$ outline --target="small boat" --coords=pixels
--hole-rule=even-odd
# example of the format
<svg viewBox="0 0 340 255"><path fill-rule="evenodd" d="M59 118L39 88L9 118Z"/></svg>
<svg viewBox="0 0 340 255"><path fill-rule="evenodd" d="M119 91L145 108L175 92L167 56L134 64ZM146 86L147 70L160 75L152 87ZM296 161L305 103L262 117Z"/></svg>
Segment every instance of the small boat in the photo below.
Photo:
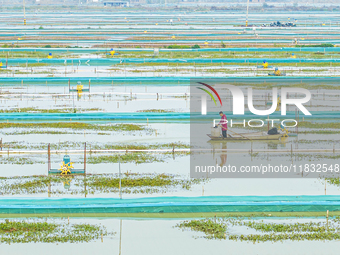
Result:
<svg viewBox="0 0 340 255"><path fill-rule="evenodd" d="M206 134L212 139L210 140L223 140L227 141L240 140L250 141L257 140L279 140L282 136L286 135L283 133L270 135L266 132L258 132L254 133L250 133L232 134L233 135L227 134L229 135L225 138L221 136L214 136L210 134Z"/></svg>

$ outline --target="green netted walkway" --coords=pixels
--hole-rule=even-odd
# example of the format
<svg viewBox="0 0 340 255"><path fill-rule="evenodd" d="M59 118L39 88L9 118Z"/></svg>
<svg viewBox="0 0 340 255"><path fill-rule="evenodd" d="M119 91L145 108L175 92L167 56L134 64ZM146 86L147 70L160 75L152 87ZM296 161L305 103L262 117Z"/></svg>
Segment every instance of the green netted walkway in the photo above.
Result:
<svg viewBox="0 0 340 255"><path fill-rule="evenodd" d="M16 214L46 215L79 214L83 215L90 214L94 215L117 214L136 214L140 213L144 214L157 213L219 213L225 212L229 213L262 212L275 212L298 213L325 212L328 210L332 212L340 212L340 196L209 196L205 197L157 197L130 199L108 198L4 198L0 199L0 216Z"/></svg>

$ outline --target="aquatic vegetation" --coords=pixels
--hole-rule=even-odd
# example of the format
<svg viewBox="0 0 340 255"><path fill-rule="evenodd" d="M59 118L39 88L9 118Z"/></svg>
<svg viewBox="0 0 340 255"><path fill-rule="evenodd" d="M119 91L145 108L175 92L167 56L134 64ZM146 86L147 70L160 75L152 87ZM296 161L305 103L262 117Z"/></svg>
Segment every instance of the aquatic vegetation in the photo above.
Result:
<svg viewBox="0 0 340 255"><path fill-rule="evenodd" d="M18 66L25 67L45 67L50 65L46 63L28 63L26 64L21 64Z"/></svg>
<svg viewBox="0 0 340 255"><path fill-rule="evenodd" d="M323 129L327 128L332 129L339 129L340 125L339 126L339 122L330 122L326 123L312 122L302 121L298 123L299 128L314 128Z"/></svg>
<svg viewBox="0 0 340 255"><path fill-rule="evenodd" d="M218 218L216 218L185 221L174 226L183 230L187 229L198 232L202 232L206 235L205 238L210 239L227 239L237 241L264 242L269 241L274 242L288 240L296 241L313 240L340 240L340 221L339 217L333 218L328 221L322 221L314 222L314 221L303 223L298 222L288 223L270 223L258 220L253 220L237 218ZM255 234L233 234L234 228L235 227L246 227L261 233ZM248 230L244 232L249 232Z"/></svg>
<svg viewBox="0 0 340 255"><path fill-rule="evenodd" d="M336 139L328 140L311 140L303 139L299 139L298 142L300 144L308 144L323 143L331 144L338 143L340 142L340 140L334 140Z"/></svg>
<svg viewBox="0 0 340 255"><path fill-rule="evenodd" d="M87 144L87 156L88 154L87 163L89 164L112 163L119 163L117 162L125 163L132 162L136 164L159 162L163 162L168 159L175 157L186 156L190 154L190 145L178 142L176 143L152 144L125 144L89 142ZM2 149L9 152L13 150L25 153L26 152L32 150L39 150L46 151L48 147L48 143L27 143L23 141L15 141L11 142L2 142ZM17 155L13 156L6 155L4 156L0 156L0 164L16 164L20 165L31 164L43 164L47 161L38 160L42 157L40 153L30 155L30 157ZM51 150L61 151L76 150L84 150L84 142L61 141L56 143L50 143ZM103 154L102 150L118 150L121 152L113 152L113 154ZM74 163L82 163L82 160L74 160ZM148 151L149 150L157 150L155 151ZM81 131L79 134L83 134Z"/></svg>
<svg viewBox="0 0 340 255"><path fill-rule="evenodd" d="M294 160L297 161L311 161L309 162L316 161L320 161L324 159L331 159L335 160L340 158L340 154L321 153L314 154L302 153L295 153L293 149L293 154L289 153L284 154L280 155L276 155L274 154L270 156L273 158L280 158L284 156L285 157L294 157Z"/></svg>
<svg viewBox="0 0 340 255"><path fill-rule="evenodd" d="M326 178L325 180L330 184L338 186L340 186L340 178Z"/></svg>
<svg viewBox="0 0 340 255"><path fill-rule="evenodd" d="M161 113L174 112L174 110L157 109L148 109L144 110L139 110L136 112L146 112Z"/></svg>
<svg viewBox="0 0 340 255"><path fill-rule="evenodd" d="M30 176L18 177L0 178L0 195L13 195L18 194L22 195L35 194L41 194L46 193L59 195L64 194L68 194L75 195L79 194L114 193L119 193L119 184L121 181L121 193L164 193L171 189L183 189L190 190L192 186L208 181L203 179L182 179L180 176L164 174L139 174L127 172L121 174L120 179L118 174L104 174L80 176L62 176L58 175L42 176ZM65 189L65 185L69 185L67 189Z"/></svg>
<svg viewBox="0 0 340 255"><path fill-rule="evenodd" d="M179 179L178 176L165 174L139 174L125 173L121 175L121 179L119 179L119 175L93 175L86 178L86 184L88 188L89 193L93 193L97 192L104 193L112 193L119 192L119 184L121 181L121 193L164 193L171 188L180 188L189 190L192 186L207 181L202 179L192 179L194 180Z"/></svg>
<svg viewBox="0 0 340 255"><path fill-rule="evenodd" d="M23 165L30 164L28 165L37 164L41 164L46 162L41 161L37 161L30 158L24 157L0 157L0 164L12 164Z"/></svg>
<svg viewBox="0 0 340 255"><path fill-rule="evenodd" d="M322 222L295 223L287 224L267 223L251 221L247 221L249 222L242 222L243 225L254 229L263 232L318 232L333 231L336 229L332 228L328 228L327 230L327 226Z"/></svg>
<svg viewBox="0 0 340 255"><path fill-rule="evenodd" d="M328 47L335 47L335 45L330 43L323 43L321 44L306 44L308 45L304 44L297 45L294 47L300 47L298 48L302 47L300 48L307 47L319 47L323 48Z"/></svg>
<svg viewBox="0 0 340 255"><path fill-rule="evenodd" d="M36 129L45 128L62 128L80 130L89 130L112 131L139 131L147 129L145 127L141 125L131 124L127 124L105 125L98 125L85 123L75 122L64 122L50 123L46 122L48 123L0 123L0 129L11 128L38 128Z"/></svg>
<svg viewBox="0 0 340 255"><path fill-rule="evenodd" d="M57 184L55 183L60 183L65 180L65 177L57 176L36 176L34 177L16 177L4 179L0 180L2 181L2 185L0 189L0 194L4 195L5 194L28 194L43 193L47 191L47 187L50 185ZM10 183L7 181L12 180Z"/></svg>
<svg viewBox="0 0 340 255"><path fill-rule="evenodd" d="M211 239L225 239L226 237L226 232L227 228L226 224L223 224L223 219L222 221L219 217L216 222L216 218L214 219L209 219L195 220L185 221L181 223L176 225L175 227L183 229L189 229L193 231L202 232L206 234L206 238Z"/></svg>
<svg viewBox="0 0 340 255"><path fill-rule="evenodd" d="M71 224L42 221L43 220L23 220L19 221L7 219L0 223L0 242L9 244L14 243L32 243L30 242L39 243L70 243L89 242L100 238L103 236L110 236L115 234L113 233L109 233L104 226L87 224Z"/></svg>
<svg viewBox="0 0 340 255"><path fill-rule="evenodd" d="M54 109L41 109L33 107L26 107L22 108L12 109L5 110L7 109L0 109L0 113L6 113L25 112L46 113L74 113L75 108ZM78 112L88 112L93 111L97 112L98 111L102 111L102 109L98 108L80 108L75 110Z"/></svg>
<svg viewBox="0 0 340 255"><path fill-rule="evenodd" d="M108 163L115 163L120 162L122 163L133 162L137 164L146 163L158 162L162 162L164 160L159 159L159 157L154 156L144 153L125 153L127 154L117 155L108 155L96 156L92 156L88 158L87 163L91 164Z"/></svg>
<svg viewBox="0 0 340 255"><path fill-rule="evenodd" d="M129 150L141 150L164 149L189 149L191 145L179 142L168 143L146 144L142 144L136 143L132 144L118 143L111 143L87 142L88 151L97 150ZM4 142L3 140L2 148L19 149L28 149L33 150L46 149L47 143L27 143L24 141L20 141ZM84 149L84 142L65 141L61 141L57 143L50 143L51 149L61 150L62 149ZM79 134L83 134L81 131ZM62 134L64 132L59 132Z"/></svg>

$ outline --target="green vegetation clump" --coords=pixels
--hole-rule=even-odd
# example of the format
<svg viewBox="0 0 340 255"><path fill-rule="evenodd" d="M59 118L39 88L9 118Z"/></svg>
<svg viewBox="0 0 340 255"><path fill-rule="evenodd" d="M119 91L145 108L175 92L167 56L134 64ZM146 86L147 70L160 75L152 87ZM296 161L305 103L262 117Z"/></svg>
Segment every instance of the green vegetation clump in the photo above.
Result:
<svg viewBox="0 0 340 255"><path fill-rule="evenodd" d="M325 179L329 184L333 185L340 186L340 178L327 178Z"/></svg>
<svg viewBox="0 0 340 255"><path fill-rule="evenodd" d="M90 153L94 150L109 150L107 149L114 150L138 150L161 149L189 149L191 145L179 142L168 143L146 144L140 144L136 143L132 144L118 143L105 143L87 142L88 153L90 149ZM8 148L18 150L24 149L29 150L44 150L48 147L46 143L27 143L23 141L13 141L11 142L3 142L3 148L4 150ZM56 143L50 143L51 149L54 150L83 149L85 144L81 142L65 141Z"/></svg>
<svg viewBox="0 0 340 255"><path fill-rule="evenodd" d="M202 179L181 179L180 176L165 174L143 174L126 172L120 175L116 174L101 174L81 176L75 176L71 175L65 176L58 175L40 176L28 176L20 177L0 178L0 195L27 195L48 193L51 195L58 195L67 194L72 195L106 193L118 193L120 180L121 180L121 192L129 194L132 193L165 193L171 189L181 189L190 190L192 186L207 181Z"/></svg>
<svg viewBox="0 0 340 255"><path fill-rule="evenodd" d="M144 110L139 110L136 112L148 112L159 113L163 113L174 112L174 110L157 109L146 109Z"/></svg>
<svg viewBox="0 0 340 255"><path fill-rule="evenodd" d="M320 222L314 223L316 222L300 223L285 224L269 223L258 222L252 221L247 222L243 223L243 225L256 230L263 232L323 232L327 231L327 230L327 226L324 224ZM335 230L333 227L332 229L328 229L329 230Z"/></svg>
<svg viewBox="0 0 340 255"><path fill-rule="evenodd" d="M0 189L0 194L4 195L5 194L35 194L42 193L46 192L47 187L54 184L59 183L65 180L65 177L57 176L36 176L31 178L27 177L16 177L0 180L4 183ZM10 184L6 181L8 181L11 180Z"/></svg>
<svg viewBox="0 0 340 255"><path fill-rule="evenodd" d="M24 108L8 109L0 109L0 113L6 113L25 112L46 113L74 113L74 109L75 110L78 112L88 112L93 111L97 112L98 111L102 111L102 109L98 108L78 108L80 109L72 108L54 109L41 109L33 107L22 107Z"/></svg>
<svg viewBox="0 0 340 255"><path fill-rule="evenodd" d="M178 45L174 44L176 45L170 45L166 47L169 49L190 49L190 46L186 45Z"/></svg>
<svg viewBox="0 0 340 255"><path fill-rule="evenodd" d="M119 155L115 155L93 156L88 158L87 163L91 164L108 163L116 163L120 162L123 163L134 162L135 164L148 163L156 162L160 162L164 161L154 156L144 153L125 153L127 154Z"/></svg>
<svg viewBox="0 0 340 255"><path fill-rule="evenodd" d="M30 220L15 221L6 219L5 221L0 223L0 242L9 244L14 243L72 243L89 242L100 238L103 236L113 235L115 233L108 233L105 227L99 225L83 224L50 223L45 221L37 220L34 221Z"/></svg>
<svg viewBox="0 0 340 255"><path fill-rule="evenodd" d="M198 184L205 181L201 179L193 179L189 180L179 179L174 175L162 174L139 174L125 173L121 175L121 193L135 193L133 194L141 193L164 193L168 190L172 188L180 188L190 190L194 184ZM89 193L93 194L98 192L101 193L115 193L119 192L119 176L115 175L94 175L87 177L86 182Z"/></svg>
<svg viewBox="0 0 340 255"><path fill-rule="evenodd" d="M216 219L203 219L201 220L195 220L185 221L181 223L176 225L176 227L183 229L189 229L193 231L202 232L205 234L208 239L225 239L227 227L220 218L216 223Z"/></svg>
<svg viewBox="0 0 340 255"><path fill-rule="evenodd" d="M340 227L339 223L340 221L339 217L333 218L326 222L324 221L300 223L265 223L262 219L261 221L255 220L248 220L229 218L216 218L212 219L206 219L186 221L174 226L183 230L188 229L193 231L202 232L206 235L205 238L210 239L227 239L237 241L266 242L267 241L273 242L289 240L293 241L316 240L340 240ZM261 233L255 234L233 234L233 226L243 226Z"/></svg>
<svg viewBox="0 0 340 255"><path fill-rule="evenodd" d="M4 158L0 158L0 164L8 164L25 165L29 165L45 163L46 162L40 161L36 161L30 158L24 157L8 157Z"/></svg>
<svg viewBox="0 0 340 255"><path fill-rule="evenodd" d="M200 47L200 46L196 44L192 46L184 45L179 45L173 44L175 45L170 45L165 48L172 49L199 49Z"/></svg>
<svg viewBox="0 0 340 255"><path fill-rule="evenodd" d="M131 124L127 124L105 125L98 125L85 123L75 122L58 122L56 123L0 123L0 129L11 128L35 128L39 129L44 128L64 128L78 130L90 130L111 131L140 131L145 130L145 127L140 125Z"/></svg>
<svg viewBox="0 0 340 255"><path fill-rule="evenodd" d="M323 48L328 47L334 47L334 44L328 43L324 43L322 44L313 44L307 45L309 44L299 45L294 46L296 47L325 47Z"/></svg>

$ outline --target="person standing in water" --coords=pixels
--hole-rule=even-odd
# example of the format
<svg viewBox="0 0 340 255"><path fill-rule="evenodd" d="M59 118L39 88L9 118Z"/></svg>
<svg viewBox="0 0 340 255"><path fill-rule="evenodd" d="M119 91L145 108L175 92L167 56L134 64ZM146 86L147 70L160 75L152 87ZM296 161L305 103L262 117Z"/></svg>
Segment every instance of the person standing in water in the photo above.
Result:
<svg viewBox="0 0 340 255"><path fill-rule="evenodd" d="M225 114L224 115L222 111L220 111L219 114L221 117L221 119L219 123L218 122L218 126L220 126L222 130L222 135L225 139L227 136L227 131L228 127L227 122L227 118Z"/></svg>

